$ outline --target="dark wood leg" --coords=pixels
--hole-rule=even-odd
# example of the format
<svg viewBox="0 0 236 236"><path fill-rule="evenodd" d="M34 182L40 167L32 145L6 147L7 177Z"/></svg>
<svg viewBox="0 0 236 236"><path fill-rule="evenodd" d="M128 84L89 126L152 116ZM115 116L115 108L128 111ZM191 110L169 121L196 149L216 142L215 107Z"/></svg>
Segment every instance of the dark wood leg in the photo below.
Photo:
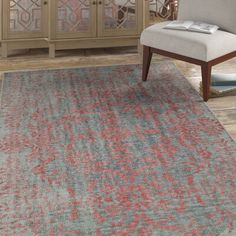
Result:
<svg viewBox="0 0 236 236"><path fill-rule="evenodd" d="M212 67L209 63L204 63L204 65L203 63L201 67L202 73L202 78L203 94L203 99L206 103L208 101L210 92L211 77L211 73Z"/></svg>
<svg viewBox="0 0 236 236"><path fill-rule="evenodd" d="M152 55L151 48L146 46L143 46L143 71L142 80L145 81L147 80L147 78L149 70L152 57Z"/></svg>

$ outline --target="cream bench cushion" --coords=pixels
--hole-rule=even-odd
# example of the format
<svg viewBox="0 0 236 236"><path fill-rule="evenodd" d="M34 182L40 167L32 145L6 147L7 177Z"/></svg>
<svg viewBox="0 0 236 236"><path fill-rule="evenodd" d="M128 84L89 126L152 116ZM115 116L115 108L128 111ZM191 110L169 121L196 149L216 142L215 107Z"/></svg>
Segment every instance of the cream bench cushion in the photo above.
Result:
<svg viewBox="0 0 236 236"><path fill-rule="evenodd" d="M200 60L208 62L212 60L220 57L229 53L236 51L236 35L225 31L219 30L212 34L206 34L195 32L183 31L177 30L163 29L163 27L169 23L168 21L152 25L144 30L141 36L141 44L150 47L159 49L170 52Z"/></svg>

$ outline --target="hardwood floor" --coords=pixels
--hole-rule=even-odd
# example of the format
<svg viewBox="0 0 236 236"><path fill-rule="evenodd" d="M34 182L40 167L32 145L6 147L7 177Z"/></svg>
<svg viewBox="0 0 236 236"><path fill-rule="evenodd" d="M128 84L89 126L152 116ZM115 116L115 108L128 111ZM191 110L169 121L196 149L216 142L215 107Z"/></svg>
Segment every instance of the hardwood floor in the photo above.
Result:
<svg viewBox="0 0 236 236"><path fill-rule="evenodd" d="M31 70L62 68L85 67L111 65L134 64L141 63L141 57L137 53L136 49L132 47L128 48L99 49L81 50L73 50L59 51L54 59L48 57L47 50L31 50L15 52L10 55L8 59L0 59L0 83L3 77L3 73L8 71ZM230 96L226 97L210 99L207 104L235 141L236 141L236 96ZM153 62L171 60L176 64L179 69L195 88L199 92L200 72L200 67L191 64L162 57L154 56ZM213 73L215 72L232 73L236 73L236 58L234 59L214 67Z"/></svg>

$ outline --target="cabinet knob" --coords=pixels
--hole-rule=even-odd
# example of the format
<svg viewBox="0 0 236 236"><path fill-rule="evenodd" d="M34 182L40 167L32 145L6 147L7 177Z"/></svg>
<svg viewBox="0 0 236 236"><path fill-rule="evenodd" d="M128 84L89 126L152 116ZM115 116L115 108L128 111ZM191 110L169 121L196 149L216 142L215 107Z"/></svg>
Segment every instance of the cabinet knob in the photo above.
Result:
<svg viewBox="0 0 236 236"><path fill-rule="evenodd" d="M43 4L46 5L49 3L46 1L44 1Z"/></svg>
<svg viewBox="0 0 236 236"><path fill-rule="evenodd" d="M93 1L92 4L95 5L96 5L96 1Z"/></svg>
<svg viewBox="0 0 236 236"><path fill-rule="evenodd" d="M101 5L102 5L102 1L99 1L98 4Z"/></svg>

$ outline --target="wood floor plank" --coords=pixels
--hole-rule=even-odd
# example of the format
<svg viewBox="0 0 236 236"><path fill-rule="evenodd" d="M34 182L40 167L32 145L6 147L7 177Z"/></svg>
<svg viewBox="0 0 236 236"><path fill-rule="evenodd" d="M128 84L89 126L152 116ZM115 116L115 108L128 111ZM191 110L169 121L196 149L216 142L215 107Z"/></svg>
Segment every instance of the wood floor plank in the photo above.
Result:
<svg viewBox="0 0 236 236"><path fill-rule="evenodd" d="M236 125L224 125L224 127L226 130L235 141L236 141Z"/></svg>
<svg viewBox="0 0 236 236"><path fill-rule="evenodd" d="M225 125L235 125L236 127L236 109L228 109L226 110L219 110L213 111L214 113L221 122Z"/></svg>
<svg viewBox="0 0 236 236"><path fill-rule="evenodd" d="M211 99L209 101L207 104L208 105L210 109L215 110L221 110L236 109L236 96L226 96L224 97L223 97Z"/></svg>

